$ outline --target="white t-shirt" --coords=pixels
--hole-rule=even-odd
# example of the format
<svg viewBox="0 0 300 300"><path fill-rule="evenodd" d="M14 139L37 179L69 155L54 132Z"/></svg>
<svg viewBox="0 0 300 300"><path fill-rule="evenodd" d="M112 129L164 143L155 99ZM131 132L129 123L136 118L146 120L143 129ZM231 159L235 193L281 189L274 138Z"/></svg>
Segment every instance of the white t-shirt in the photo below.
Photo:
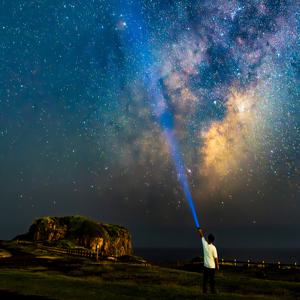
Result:
<svg viewBox="0 0 300 300"><path fill-rule="evenodd" d="M217 257L217 252L216 247L212 244L208 244L204 237L202 237L202 241L204 258L204 266L208 268L215 268L215 260L218 256Z"/></svg>

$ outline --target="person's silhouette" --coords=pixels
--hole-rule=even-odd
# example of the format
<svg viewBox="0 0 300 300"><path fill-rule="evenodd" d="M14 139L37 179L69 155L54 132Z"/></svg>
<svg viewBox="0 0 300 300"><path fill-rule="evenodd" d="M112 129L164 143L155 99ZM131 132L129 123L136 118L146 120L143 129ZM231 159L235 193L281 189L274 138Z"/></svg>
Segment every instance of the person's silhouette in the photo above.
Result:
<svg viewBox="0 0 300 300"><path fill-rule="evenodd" d="M215 237L211 234L208 235L207 240L205 238L202 229L198 228L198 232L199 232L202 239L203 253L204 258L203 277L203 293L207 293L207 286L209 282L211 292L216 294L215 285L215 273L216 269L219 270L219 265L217 251L216 247L213 244Z"/></svg>

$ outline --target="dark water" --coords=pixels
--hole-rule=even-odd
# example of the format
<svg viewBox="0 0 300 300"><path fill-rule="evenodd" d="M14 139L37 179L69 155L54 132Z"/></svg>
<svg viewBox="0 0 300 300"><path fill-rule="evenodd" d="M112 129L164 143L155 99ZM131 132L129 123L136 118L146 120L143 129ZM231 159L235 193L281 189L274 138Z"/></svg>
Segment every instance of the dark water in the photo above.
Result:
<svg viewBox="0 0 300 300"><path fill-rule="evenodd" d="M218 248L218 254L220 259L224 258L224 260L232 260L237 259L237 261L247 261L248 259L254 262L259 262L264 260L266 262L276 262L280 261L282 263L300 263L300 249L240 249ZM202 256L202 249L188 248L169 248L171 249L163 248L135 248L134 255L141 256L147 260L156 263L165 263L188 262L194 258L198 256Z"/></svg>

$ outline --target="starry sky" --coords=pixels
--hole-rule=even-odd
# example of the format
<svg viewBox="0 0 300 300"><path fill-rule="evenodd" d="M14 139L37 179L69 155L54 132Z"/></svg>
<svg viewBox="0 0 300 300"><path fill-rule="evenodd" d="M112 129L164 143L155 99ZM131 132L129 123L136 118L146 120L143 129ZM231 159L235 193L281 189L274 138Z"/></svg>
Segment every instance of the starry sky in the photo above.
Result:
<svg viewBox="0 0 300 300"><path fill-rule="evenodd" d="M191 247L199 244L192 216L183 192L169 142L164 133L167 112L167 127L171 130L182 160L201 226L215 235L219 245L226 247L300 247L300 200L300 2L289 0L176 1L168 0L2 0L0 6L0 198L0 239L9 239L27 230L33 219L46 215L82 214L97 220L124 225L131 230L134 245L157 247Z"/></svg>

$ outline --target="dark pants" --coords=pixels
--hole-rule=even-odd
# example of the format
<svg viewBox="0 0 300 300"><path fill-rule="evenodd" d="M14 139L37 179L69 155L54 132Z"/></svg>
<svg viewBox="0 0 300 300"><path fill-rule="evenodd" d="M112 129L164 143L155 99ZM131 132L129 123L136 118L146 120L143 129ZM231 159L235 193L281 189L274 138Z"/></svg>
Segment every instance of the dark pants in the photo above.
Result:
<svg viewBox="0 0 300 300"><path fill-rule="evenodd" d="M214 293L215 293L215 270L214 268L210 268L204 267L203 274L203 293L207 293L207 285L209 282L211 292Z"/></svg>

